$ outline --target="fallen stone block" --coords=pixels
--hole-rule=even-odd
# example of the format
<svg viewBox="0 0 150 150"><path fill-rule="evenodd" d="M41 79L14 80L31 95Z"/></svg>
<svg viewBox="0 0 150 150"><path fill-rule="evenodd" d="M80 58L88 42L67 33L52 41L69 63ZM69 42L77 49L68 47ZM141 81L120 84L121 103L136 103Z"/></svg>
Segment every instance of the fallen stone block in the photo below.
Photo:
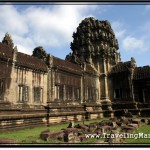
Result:
<svg viewBox="0 0 150 150"><path fill-rule="evenodd" d="M92 122L94 123L90 123L89 126L98 126L100 124L97 122Z"/></svg>
<svg viewBox="0 0 150 150"><path fill-rule="evenodd" d="M78 133L79 129L78 131L78 128L68 128L63 131L65 133L69 133L73 132L74 133Z"/></svg>
<svg viewBox="0 0 150 150"><path fill-rule="evenodd" d="M111 126L113 126L111 127L117 129L118 127L117 123L113 121L110 125Z"/></svg>
<svg viewBox="0 0 150 150"><path fill-rule="evenodd" d="M128 124L128 126L135 127L133 128L138 129L139 127L139 125L137 124Z"/></svg>
<svg viewBox="0 0 150 150"><path fill-rule="evenodd" d="M149 120L147 119L141 119L141 122L145 124L148 124L149 122Z"/></svg>
<svg viewBox="0 0 150 150"><path fill-rule="evenodd" d="M109 144L117 144L122 143L123 139L121 138L109 138L108 141Z"/></svg>
<svg viewBox="0 0 150 150"><path fill-rule="evenodd" d="M52 132L52 133L48 130L43 131L41 132L40 137L42 140L47 141L51 139L58 139L63 140L63 136L64 132L62 131L56 132Z"/></svg>
<svg viewBox="0 0 150 150"><path fill-rule="evenodd" d="M80 138L79 137L76 133L72 132L65 132L64 135L64 142L71 143L76 143L80 142Z"/></svg>
<svg viewBox="0 0 150 150"><path fill-rule="evenodd" d="M141 123L141 119L132 119L132 123L140 125Z"/></svg>
<svg viewBox="0 0 150 150"><path fill-rule="evenodd" d="M90 128L86 125L83 125L79 124L73 127L75 128L82 129L86 131Z"/></svg>
<svg viewBox="0 0 150 150"><path fill-rule="evenodd" d="M50 130L44 130L46 131L42 131L40 135L40 138L45 141L47 141L49 137L50 133L51 135Z"/></svg>
<svg viewBox="0 0 150 150"><path fill-rule="evenodd" d="M119 134L121 130L121 128L117 128L116 130L111 130L111 134Z"/></svg>
<svg viewBox="0 0 150 150"><path fill-rule="evenodd" d="M106 133L112 130L112 127L110 126L102 126L98 128L100 129L98 130L101 130L101 133Z"/></svg>
<svg viewBox="0 0 150 150"><path fill-rule="evenodd" d="M64 141L64 134L66 133L62 132L57 135L57 139L60 141Z"/></svg>
<svg viewBox="0 0 150 150"><path fill-rule="evenodd" d="M112 118L108 119L113 122L116 122L118 120L117 117Z"/></svg>
<svg viewBox="0 0 150 150"><path fill-rule="evenodd" d="M147 119L148 123L146 124L150 125L150 119Z"/></svg>
<svg viewBox="0 0 150 150"><path fill-rule="evenodd" d="M103 126L109 126L113 123L112 122L111 120L104 120L98 123L100 124L98 125Z"/></svg>
<svg viewBox="0 0 150 150"><path fill-rule="evenodd" d="M87 140L85 136L84 135L80 135L82 136L79 136L80 140L80 142L84 142L83 141Z"/></svg>
<svg viewBox="0 0 150 150"><path fill-rule="evenodd" d="M135 129L135 127L131 126L121 126L122 131L126 132L127 133L132 133Z"/></svg>

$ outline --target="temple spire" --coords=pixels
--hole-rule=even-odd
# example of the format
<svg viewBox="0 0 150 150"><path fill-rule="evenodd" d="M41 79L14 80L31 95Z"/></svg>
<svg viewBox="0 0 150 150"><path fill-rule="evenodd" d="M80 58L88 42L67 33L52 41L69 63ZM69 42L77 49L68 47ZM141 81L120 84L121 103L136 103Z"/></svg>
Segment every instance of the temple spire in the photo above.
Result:
<svg viewBox="0 0 150 150"><path fill-rule="evenodd" d="M2 41L2 43L9 45L11 48L14 48L14 44L12 39L9 33L7 31L5 35L5 36Z"/></svg>

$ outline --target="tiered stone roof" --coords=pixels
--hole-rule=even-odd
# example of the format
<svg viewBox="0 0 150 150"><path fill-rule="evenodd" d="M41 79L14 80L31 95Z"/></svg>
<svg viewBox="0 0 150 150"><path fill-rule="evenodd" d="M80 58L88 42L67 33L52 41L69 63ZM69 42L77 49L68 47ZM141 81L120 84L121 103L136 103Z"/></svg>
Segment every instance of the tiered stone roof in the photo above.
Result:
<svg viewBox="0 0 150 150"><path fill-rule="evenodd" d="M31 69L36 70L47 72L47 66L44 61L37 58L33 56L28 55L20 52L15 51L15 50L12 46L12 41L9 43L7 43L7 39L8 40L10 36L8 36L8 32L6 36L5 34L5 38L4 38L2 43L0 43L0 59L6 61L12 62L13 60L13 56L15 52L16 54L15 53L16 57L16 60L15 65L18 66L27 68Z"/></svg>
<svg viewBox="0 0 150 150"><path fill-rule="evenodd" d="M78 65L75 64L68 61L63 60L59 58L53 56L53 66L59 68L73 72L82 73L82 68Z"/></svg>
<svg viewBox="0 0 150 150"><path fill-rule="evenodd" d="M44 61L37 58L33 56L28 55L20 52L17 52L16 66L17 65L18 66L30 68L36 70L47 72L47 66Z"/></svg>
<svg viewBox="0 0 150 150"><path fill-rule="evenodd" d="M120 62L111 69L110 73L112 74L121 72L125 72L129 71L129 69L131 66L131 61L126 61L128 62Z"/></svg>
<svg viewBox="0 0 150 150"><path fill-rule="evenodd" d="M150 66L145 66L143 67L136 67L134 71L133 78L133 80L137 80L146 79L150 79Z"/></svg>
<svg viewBox="0 0 150 150"><path fill-rule="evenodd" d="M71 42L71 46L72 52L71 54L67 55L66 59L73 62L80 64L80 63L85 62L91 63L92 59L98 59L102 57L108 58L113 57L114 59L117 54L119 59L120 55L117 51L119 47L118 42L112 29L110 24L108 20L102 21L98 20L92 17L88 17L90 18L86 18L83 20L82 21L77 28L77 31L73 33L73 42Z"/></svg>

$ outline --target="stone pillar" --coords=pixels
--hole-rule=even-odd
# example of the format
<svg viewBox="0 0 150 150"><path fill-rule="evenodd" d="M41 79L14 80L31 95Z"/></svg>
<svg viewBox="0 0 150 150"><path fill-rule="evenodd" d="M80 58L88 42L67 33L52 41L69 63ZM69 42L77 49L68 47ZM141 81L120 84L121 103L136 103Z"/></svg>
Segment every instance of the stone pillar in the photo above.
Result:
<svg viewBox="0 0 150 150"><path fill-rule="evenodd" d="M20 97L19 101L22 101L22 86L20 86Z"/></svg>
<svg viewBox="0 0 150 150"><path fill-rule="evenodd" d="M34 99L32 98L33 96L32 97L33 94L32 89L32 85L28 85L28 99L29 101L28 102L32 104L34 104Z"/></svg>
<svg viewBox="0 0 150 150"><path fill-rule="evenodd" d="M80 90L80 94L79 92L80 96L80 102L83 103L84 99L83 95L84 91L83 93L84 85L83 87L84 83L83 85L84 79L83 81L84 76L82 74L81 80L81 84L80 88L81 86Z"/></svg>
<svg viewBox="0 0 150 150"><path fill-rule="evenodd" d="M66 101L66 86L64 84L63 91L63 100Z"/></svg>
<svg viewBox="0 0 150 150"><path fill-rule="evenodd" d="M107 100L108 96L108 89L107 76L104 76L105 89L105 97Z"/></svg>
<svg viewBox="0 0 150 150"><path fill-rule="evenodd" d="M98 88L98 99L96 100L99 104L100 103L101 91L101 84L99 78L98 78L96 83Z"/></svg>
<svg viewBox="0 0 150 150"><path fill-rule="evenodd" d="M74 90L75 90L73 86L72 89L72 99L73 103L75 99Z"/></svg>
<svg viewBox="0 0 150 150"><path fill-rule="evenodd" d="M50 102L52 98L52 72L51 67L48 72L48 76L47 79L48 77L47 88L47 102Z"/></svg>
<svg viewBox="0 0 150 150"><path fill-rule="evenodd" d="M41 89L40 93L41 91L40 96L40 101L43 102L43 88L41 88Z"/></svg>
<svg viewBox="0 0 150 150"><path fill-rule="evenodd" d="M131 74L130 73L128 79L129 80L129 88L130 88L130 97L132 101L135 102L135 98L134 98L134 88L133 88L133 82L132 82L132 72L131 72ZM131 70L132 71L132 70Z"/></svg>
<svg viewBox="0 0 150 150"><path fill-rule="evenodd" d="M107 72L106 63L106 59L103 59L104 71L104 83L105 95L105 99L108 99L108 82L107 79L108 81L107 76Z"/></svg>
<svg viewBox="0 0 150 150"><path fill-rule="evenodd" d="M49 100L53 102L55 98L55 72L56 71L52 70L52 74L51 83L52 83L51 88L51 100Z"/></svg>
<svg viewBox="0 0 150 150"><path fill-rule="evenodd" d="M59 86L57 86L57 92L56 90L57 94L57 99L59 99Z"/></svg>

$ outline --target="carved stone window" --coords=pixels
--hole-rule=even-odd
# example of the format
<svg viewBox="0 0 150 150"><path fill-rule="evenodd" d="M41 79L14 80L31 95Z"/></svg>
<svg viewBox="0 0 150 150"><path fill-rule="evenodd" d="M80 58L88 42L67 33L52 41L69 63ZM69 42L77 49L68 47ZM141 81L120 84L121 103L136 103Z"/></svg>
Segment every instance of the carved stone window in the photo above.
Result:
<svg viewBox="0 0 150 150"><path fill-rule="evenodd" d="M57 99L58 101L59 97L59 85L55 85L55 99Z"/></svg>
<svg viewBox="0 0 150 150"><path fill-rule="evenodd" d="M20 102L24 103L29 101L29 86L25 85L19 85L18 88L19 98L19 102Z"/></svg>
<svg viewBox="0 0 150 150"><path fill-rule="evenodd" d="M72 100L73 93L72 86L69 86L69 100Z"/></svg>
<svg viewBox="0 0 150 150"><path fill-rule="evenodd" d="M4 79L0 79L0 100L3 100L4 93L5 87L5 83Z"/></svg>
<svg viewBox="0 0 150 150"><path fill-rule="evenodd" d="M92 88L90 87L88 87L88 99L90 99L91 101L92 97Z"/></svg>
<svg viewBox="0 0 150 150"><path fill-rule="evenodd" d="M65 86L61 85L59 87L59 97L62 101L63 100L64 94L64 87Z"/></svg>
<svg viewBox="0 0 150 150"><path fill-rule="evenodd" d="M73 87L69 85L66 85L66 100L73 100Z"/></svg>
<svg viewBox="0 0 150 150"><path fill-rule="evenodd" d="M80 89L78 88L74 88L74 100L79 100L80 98Z"/></svg>
<svg viewBox="0 0 150 150"><path fill-rule="evenodd" d="M43 89L40 87L34 87L34 101L37 102L42 102L42 101L43 95L42 97L43 93Z"/></svg>
<svg viewBox="0 0 150 150"><path fill-rule="evenodd" d="M80 88L77 88L77 100L80 100Z"/></svg>
<svg viewBox="0 0 150 150"><path fill-rule="evenodd" d="M95 89L95 95L97 101L99 99L98 90L99 89Z"/></svg>
<svg viewBox="0 0 150 150"><path fill-rule="evenodd" d="M122 98L122 89L115 89L114 94L114 98L117 99Z"/></svg>

